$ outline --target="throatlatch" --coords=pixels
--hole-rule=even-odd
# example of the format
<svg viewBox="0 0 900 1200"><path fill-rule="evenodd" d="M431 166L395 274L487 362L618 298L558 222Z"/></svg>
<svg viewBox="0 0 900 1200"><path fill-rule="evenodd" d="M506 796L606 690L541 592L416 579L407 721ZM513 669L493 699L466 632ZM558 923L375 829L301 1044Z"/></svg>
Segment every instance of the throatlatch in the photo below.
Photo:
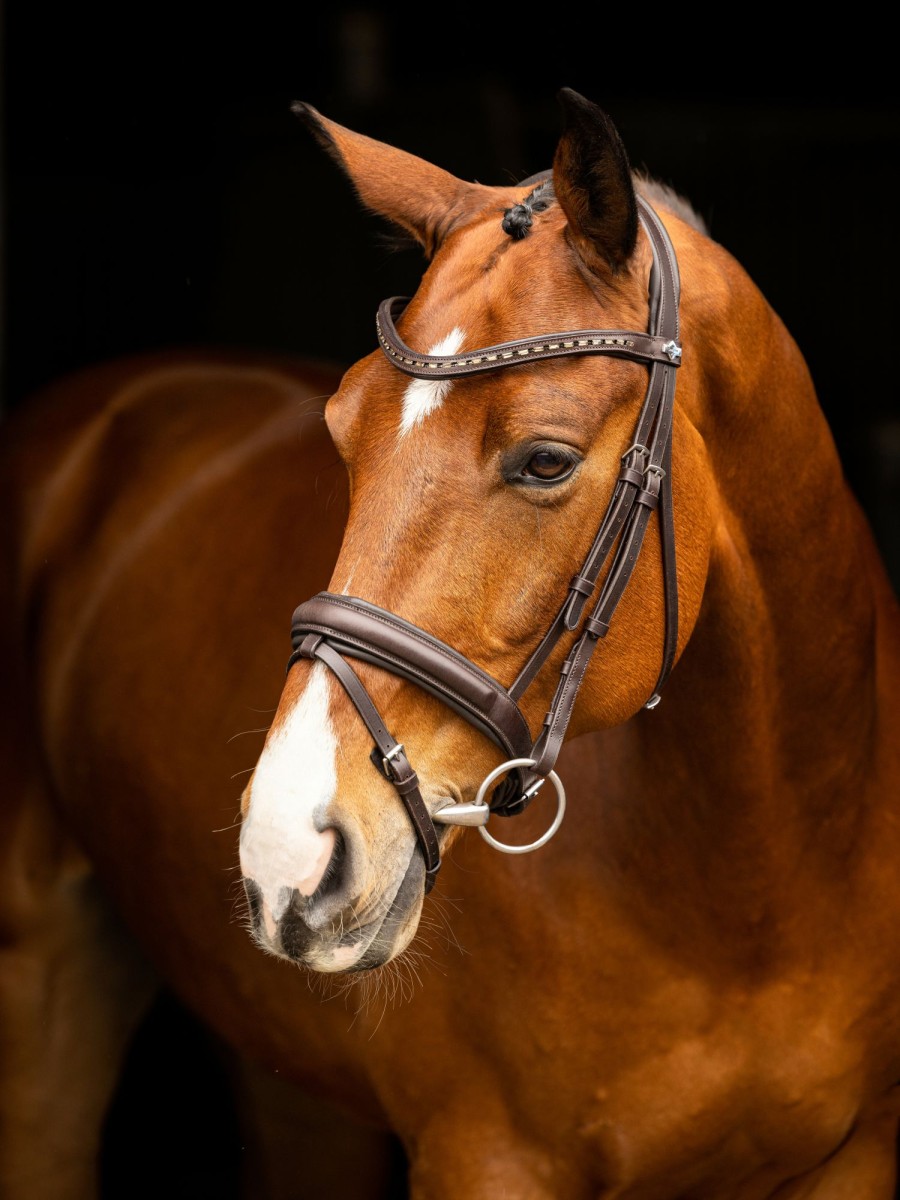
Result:
<svg viewBox="0 0 900 1200"><path fill-rule="evenodd" d="M436 824L474 824L494 847L518 854L544 844L560 824L565 806L565 792L554 770L581 684L598 641L604 637L634 569L652 511L659 514L665 595L665 633L660 674L645 708L655 708L672 667L677 645L678 608L671 478L671 446L676 370L681 360L678 311L680 284L674 249L659 216L639 195L639 216L652 245L649 330L644 333L619 330L580 330L513 341L454 356L421 355L404 344L393 323L408 302L399 296L382 302L377 313L377 332L383 352L398 369L417 378L455 378L561 356L604 354L650 364L649 384L630 445L623 454L614 490L588 555L572 581L557 616L509 689L448 645L400 617L359 598L322 592L299 606L293 614L290 666L300 658L320 660L336 675L375 741L372 762L396 789L407 808L425 859L425 893L431 890L441 864ZM366 661L409 680L433 694L491 739L510 758L486 777L472 804L447 804L430 815L420 792L418 780L401 744L390 733L347 658ZM490 813L509 816L521 813L548 778L557 790L558 810L552 827L527 847L506 846L489 835L485 827ZM563 635L581 628L562 666L557 690L535 741L517 703ZM589 616L583 614L610 554L613 559ZM504 772L506 777L485 801L486 792Z"/></svg>

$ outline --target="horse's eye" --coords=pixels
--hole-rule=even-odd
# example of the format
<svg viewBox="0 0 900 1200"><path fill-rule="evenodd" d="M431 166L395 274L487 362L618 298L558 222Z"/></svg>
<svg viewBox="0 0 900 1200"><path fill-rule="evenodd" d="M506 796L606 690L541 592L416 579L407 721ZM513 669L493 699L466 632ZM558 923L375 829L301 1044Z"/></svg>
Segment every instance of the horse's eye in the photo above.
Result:
<svg viewBox="0 0 900 1200"><path fill-rule="evenodd" d="M521 471L523 477L539 480L557 482L568 476L574 468L576 464L572 457L557 449L551 448L542 448L534 453Z"/></svg>

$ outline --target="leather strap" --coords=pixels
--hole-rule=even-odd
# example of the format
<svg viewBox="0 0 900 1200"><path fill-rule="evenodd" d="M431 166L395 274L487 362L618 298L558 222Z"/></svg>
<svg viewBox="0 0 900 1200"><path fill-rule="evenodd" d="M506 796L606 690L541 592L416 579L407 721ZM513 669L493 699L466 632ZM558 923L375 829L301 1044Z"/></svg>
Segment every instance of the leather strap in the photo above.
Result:
<svg viewBox="0 0 900 1200"><path fill-rule="evenodd" d="M320 660L328 666L342 685L374 740L382 760L381 772L394 786L406 807L422 849L426 869L425 892L429 892L433 886L440 866L440 850L436 831L420 792L418 777L407 759L403 746L393 738L357 675L341 656L320 635L312 634L304 638L290 660L288 669L300 657Z"/></svg>
<svg viewBox="0 0 900 1200"><path fill-rule="evenodd" d="M531 756L536 760L526 780L526 788L552 770L560 751L585 672L599 640L607 634L613 616L634 571L652 510L659 510L665 601L666 629L661 673L646 706L655 707L672 665L677 644L677 584L671 490L671 435L674 416L675 364L653 364L647 396L635 433L635 443L647 458L641 486L632 482L631 468L626 463L618 483L634 487L618 547L595 606L585 624L584 631L565 660L557 690ZM655 213L645 204L649 219L644 224L653 244L655 269L659 272L656 302L651 314L660 330L674 340L678 334L679 282L674 254L666 232ZM593 548L580 575L596 579L598 570ZM587 598L580 589L566 601L570 609L581 609ZM649 446L643 445L652 424L653 431ZM539 648L545 656L550 650L543 642ZM612 542L602 547L604 559Z"/></svg>
<svg viewBox="0 0 900 1200"><path fill-rule="evenodd" d="M647 393L634 433L632 445L622 457L623 466L594 542L578 575L579 586L572 586L562 608L508 691L517 700L537 674L562 635L578 627L587 601L614 545L632 512L633 505L649 468L658 468L665 461L660 519L664 532L664 572L666 595L666 642L672 642L672 657L677 639L677 583L675 575L675 548L671 504L670 455L669 451L674 401L675 363L665 362L663 371L653 367ZM657 293L651 297L651 317L673 341L678 333L677 299L678 279L674 253L667 252L668 237L651 208L640 200L646 219L644 223L653 246ZM620 567L621 586L615 604L624 592L634 562L624 578ZM655 421L657 425L656 454L648 447ZM658 680L650 699L656 696L669 673L666 669ZM613 610L607 593L605 606L609 620ZM665 296L670 291L674 292L674 300ZM580 581L591 584L590 592Z"/></svg>
<svg viewBox="0 0 900 1200"><path fill-rule="evenodd" d="M358 598L321 592L295 609L292 625L292 641L295 649L307 633L319 633L344 654L373 663L410 680L436 696L468 720L475 724L511 758L528 756L532 743L531 732L519 708L500 683L444 642L388 611Z"/></svg>
<svg viewBox="0 0 900 1200"><path fill-rule="evenodd" d="M411 298L398 296L383 301L378 308L376 319L377 334L382 348L393 364L407 374L420 378L455 378L492 371L521 362L569 356L576 354L602 354L625 358L640 362L672 362L677 348L670 345L671 339L633 331L585 329L510 341L457 355L430 355L413 350L404 343L396 329L395 322L409 303Z"/></svg>
<svg viewBox="0 0 900 1200"><path fill-rule="evenodd" d="M663 574L665 594L665 636L661 669L651 697L645 703L644 708L653 709L659 703L661 691L667 681L675 660L678 637L678 597L676 563L676 547L673 512L671 466L671 438L667 446L664 466L666 473L663 477L659 509L660 529L663 564Z"/></svg>

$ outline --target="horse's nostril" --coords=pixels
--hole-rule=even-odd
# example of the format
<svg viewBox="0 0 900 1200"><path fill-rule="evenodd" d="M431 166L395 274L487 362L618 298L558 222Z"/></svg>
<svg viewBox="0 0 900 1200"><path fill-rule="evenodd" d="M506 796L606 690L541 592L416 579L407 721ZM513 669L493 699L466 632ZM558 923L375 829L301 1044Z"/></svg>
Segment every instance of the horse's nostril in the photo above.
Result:
<svg viewBox="0 0 900 1200"><path fill-rule="evenodd" d="M346 842L340 830L336 828L330 828L328 832L332 833L334 837L334 843L332 853L316 889L310 898L309 904L313 905L319 902L332 893L340 891L343 883L347 864Z"/></svg>
<svg viewBox="0 0 900 1200"><path fill-rule="evenodd" d="M338 829L330 828L324 832L333 836L332 852L314 892L308 896L294 889L289 902L279 914L277 933L269 931L271 938L276 941L285 955L298 961L319 936L332 937L337 929L343 930L343 913L352 901L350 861L346 839Z"/></svg>

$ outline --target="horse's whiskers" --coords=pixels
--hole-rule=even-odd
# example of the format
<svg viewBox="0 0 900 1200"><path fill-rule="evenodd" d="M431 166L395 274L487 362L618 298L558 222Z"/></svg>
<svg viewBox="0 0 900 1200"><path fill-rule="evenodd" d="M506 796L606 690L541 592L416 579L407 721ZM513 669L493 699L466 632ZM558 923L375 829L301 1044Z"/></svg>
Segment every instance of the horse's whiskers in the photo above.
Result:
<svg viewBox="0 0 900 1200"><path fill-rule="evenodd" d="M239 817L237 820L226 826L215 828L210 831L213 833L221 833L240 828L243 820Z"/></svg>
<svg viewBox="0 0 900 1200"><path fill-rule="evenodd" d="M240 737L258 733L267 734L271 725L240 731L230 736L227 740L226 744L229 744Z"/></svg>

